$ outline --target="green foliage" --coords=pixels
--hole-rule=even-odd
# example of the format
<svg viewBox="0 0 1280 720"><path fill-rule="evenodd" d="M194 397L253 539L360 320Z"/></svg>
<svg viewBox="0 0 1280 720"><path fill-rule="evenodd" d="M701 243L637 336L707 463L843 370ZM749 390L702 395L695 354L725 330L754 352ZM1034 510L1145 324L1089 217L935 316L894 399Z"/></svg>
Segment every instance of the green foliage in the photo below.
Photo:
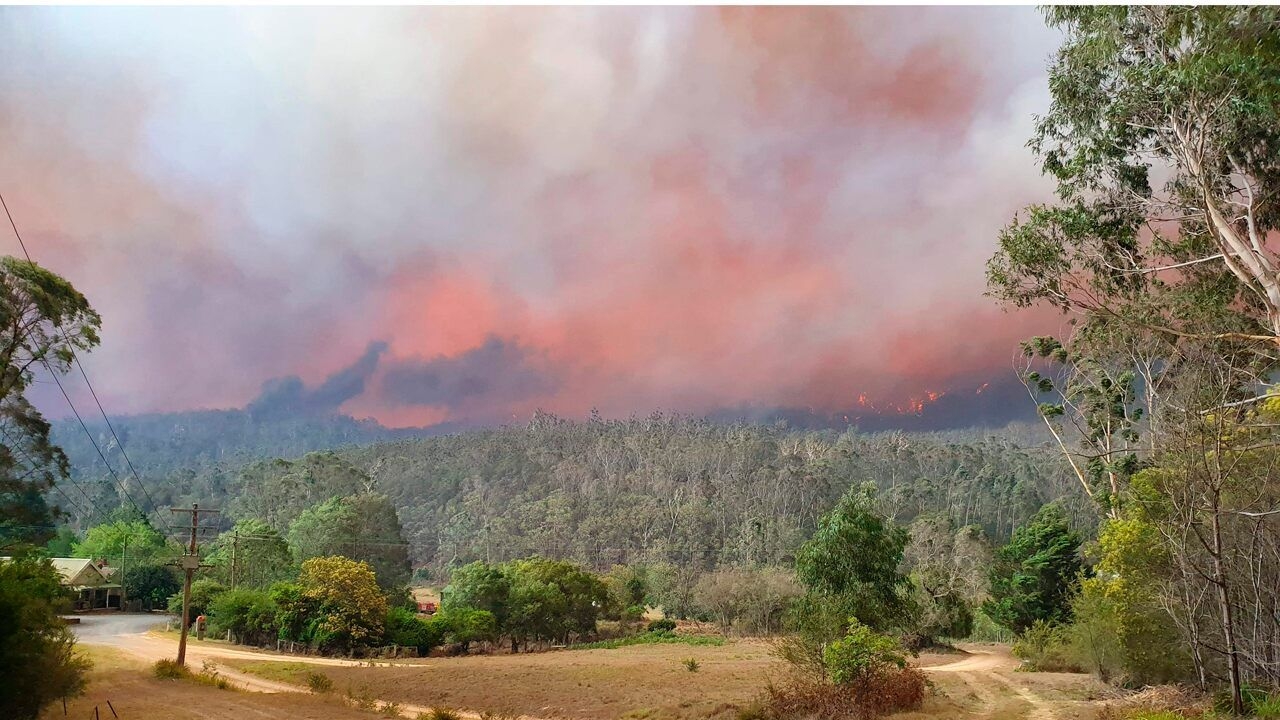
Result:
<svg viewBox="0 0 1280 720"><path fill-rule="evenodd" d="M322 672L314 671L308 671L306 676L307 680L307 685L310 691L315 694L326 694L332 691L333 687L333 680Z"/></svg>
<svg viewBox="0 0 1280 720"><path fill-rule="evenodd" d="M135 565L130 565L123 573L123 586L126 597L133 601L142 601L144 609L167 608L169 600L174 594L180 592L181 586L177 569L162 562L154 560Z"/></svg>
<svg viewBox="0 0 1280 720"><path fill-rule="evenodd" d="M699 661L694 658L686 658L681 661L682 666L689 672L696 672L701 668Z"/></svg>
<svg viewBox="0 0 1280 720"><path fill-rule="evenodd" d="M694 613L693 590L704 571L723 566L791 567L797 550L856 477L876 482L878 510L906 523L921 513L946 512L957 526L980 524L988 536L1003 540L1045 503L1064 496L1076 527L1093 521L1093 507L1068 485L1075 482L1058 452L1044 447L1045 429L1019 423L995 435L984 429L928 434L810 431L771 425L729 425L674 415L605 422L573 422L541 415L525 425L390 442L393 432L339 417L280 423L254 422L235 411L128 417L129 456L151 485L175 504L196 500L226 507L232 518L259 518L283 534L298 513L324 500L372 491L392 497L416 562L432 578L449 578L453 568L501 550L504 557L553 556L601 568L616 562L645 567L646 604L678 618ZM75 422L57 425L56 437L73 459L79 479L96 482L107 472ZM311 458L242 466L261 457L294 457L326 443L345 466ZM600 547L627 549L626 558L599 554ZM689 492L671 494L689 478L700 478ZM180 444L171 439L175 426L183 429ZM796 487L798 493L777 494L777 487ZM367 476L376 467L376 484Z"/></svg>
<svg viewBox="0 0 1280 720"><path fill-rule="evenodd" d="M807 633L836 637L840 635L845 621L851 616L877 630L900 627L910 622L914 609L909 593L911 584L900 568L909 535L906 530L895 526L876 511L873 499L874 489L865 485L850 489L833 510L822 518L813 537L802 546L796 557L797 576L807 590L800 613Z"/></svg>
<svg viewBox="0 0 1280 720"><path fill-rule="evenodd" d="M724 646L725 638L713 635L700 635L676 634L668 631L649 632L608 640L577 644L572 647L576 649L614 649L634 646L655 644L664 645L715 646Z"/></svg>
<svg viewBox="0 0 1280 720"><path fill-rule="evenodd" d="M595 632L597 619L601 609L608 601L607 589L598 578L574 563L535 558L510 562L504 571L511 579L508 620L503 633L512 639L513 647L528 640L547 640L567 643L571 635L583 635Z"/></svg>
<svg viewBox="0 0 1280 720"><path fill-rule="evenodd" d="M289 544L299 562L315 557L340 555L368 563L373 569L384 591L403 587L410 575L407 544L404 540L395 508L387 497L380 495L359 494L340 498L330 498L303 511L289 526Z"/></svg>
<svg viewBox="0 0 1280 720"><path fill-rule="evenodd" d="M1016 633L1023 633L1038 620L1052 624L1066 622L1070 616L1070 604L1082 567L1079 551L1080 539L1068 526L1064 512L1055 505L1047 505L1038 512L1027 525L1016 530L1010 542L998 550L996 563L991 572L991 600L984 604L984 610L993 620Z"/></svg>
<svg viewBox="0 0 1280 720"><path fill-rule="evenodd" d="M488 611L500 626L505 627L507 620L511 582L509 577L500 566L477 561L455 569L450 576L450 583L442 590L442 604L444 609L463 608Z"/></svg>
<svg viewBox="0 0 1280 720"><path fill-rule="evenodd" d="M823 660L829 678L837 684L854 684L884 673L891 669L903 669L906 665L906 657L901 646L897 640L889 636L877 633L854 618L850 618L847 631L843 637L827 645L823 652Z"/></svg>
<svg viewBox="0 0 1280 720"><path fill-rule="evenodd" d="M249 588L238 588L225 591L214 596L208 607L211 631L220 634L229 631L241 642L270 642L277 634L277 607L268 591Z"/></svg>
<svg viewBox="0 0 1280 720"><path fill-rule="evenodd" d="M62 525L57 530L52 538L45 544L44 553L47 557L73 557L73 546L81 540L72 529Z"/></svg>
<svg viewBox="0 0 1280 720"><path fill-rule="evenodd" d="M51 441L51 426L25 396L38 367L60 375L67 371L76 352L87 352L99 344L100 318L82 294L63 278L31 262L6 256L0 259L0 348L0 424L5 440L0 446L0 554L25 545L42 545L50 539L55 515L46 501L45 493L69 474L69 464L63 451Z"/></svg>
<svg viewBox="0 0 1280 720"><path fill-rule="evenodd" d="M35 720L43 708L60 698L74 697L83 691L88 662L73 655L74 636L57 615L57 608L65 600L58 575L49 562L29 553L0 561L0 668L4 669L4 680L0 684L0 707L5 708L8 717Z"/></svg>
<svg viewBox="0 0 1280 720"><path fill-rule="evenodd" d="M228 589L218 581L208 578L202 578L192 582L189 603L189 616L192 621L200 615L209 615L211 603L220 595ZM183 596L181 592L177 592L168 599L168 612L181 616L183 606Z"/></svg>
<svg viewBox="0 0 1280 720"><path fill-rule="evenodd" d="M163 556L176 555L167 540L144 519L130 519L103 523L92 527L87 531L83 540L73 544L73 556L85 558L104 560L117 565L125 562L126 566L136 563L146 563L154 561Z"/></svg>
<svg viewBox="0 0 1280 720"><path fill-rule="evenodd" d="M1066 626L1051 624L1039 618L1019 635L1012 648L1013 655L1023 660L1026 668L1032 670L1050 672L1066 671L1075 672L1081 669L1075 660L1070 643L1069 630Z"/></svg>
<svg viewBox="0 0 1280 720"><path fill-rule="evenodd" d="M245 586L253 588L266 588L275 582L291 578L295 573L291 551L284 538L273 528L263 521L251 518L237 521L232 530L221 533L210 545L205 558L206 562L214 566L217 577L226 585ZM233 558L235 567L234 578L232 572Z"/></svg>
<svg viewBox="0 0 1280 720"><path fill-rule="evenodd" d="M597 620L610 601L608 588L598 577L572 562L548 560L534 557L494 566L478 562L459 568L444 591L444 607L446 612L464 608L489 612L497 624L497 632L511 641L513 651L518 651L521 644L534 640L568 642L571 635L583 635L595 632Z"/></svg>
<svg viewBox="0 0 1280 720"><path fill-rule="evenodd" d="M1173 620L1161 604L1158 587L1173 570L1164 541L1155 525L1136 516L1105 522L1099 533L1096 575L1083 581L1080 595L1074 603L1075 630L1085 665L1104 680L1138 686L1191 680L1190 662L1185 645Z"/></svg>
<svg viewBox="0 0 1280 720"><path fill-rule="evenodd" d="M175 659L160 659L155 662L152 667L154 677L163 680L174 680L186 678L190 676L190 672L186 666L178 663Z"/></svg>
<svg viewBox="0 0 1280 720"><path fill-rule="evenodd" d="M674 632L677 626L676 622L668 618L662 618L651 621L647 626L647 632L651 633Z"/></svg>
<svg viewBox="0 0 1280 720"><path fill-rule="evenodd" d="M308 619L310 639L325 647L348 648L376 640L381 636L387 612L386 601L378 586L376 577L367 563L336 556L310 559L303 563L298 581L303 597L313 611Z"/></svg>
<svg viewBox="0 0 1280 720"><path fill-rule="evenodd" d="M295 641L306 641L310 639L308 635L308 621L316 612L316 602L307 596L302 586L294 582L279 582L272 585L267 594L276 609L276 627L280 639Z"/></svg>
<svg viewBox="0 0 1280 720"><path fill-rule="evenodd" d="M442 643L449 629L448 619L437 620L421 618L413 612L402 608L391 608L385 622L384 641L389 644L416 648L420 657L425 657L434 648Z"/></svg>
<svg viewBox="0 0 1280 720"><path fill-rule="evenodd" d="M461 645L464 651L474 642L485 642L497 640L499 633L499 625L494 615L489 611L463 607L454 607L434 615L428 622L433 627L444 631L445 635L450 641Z"/></svg>

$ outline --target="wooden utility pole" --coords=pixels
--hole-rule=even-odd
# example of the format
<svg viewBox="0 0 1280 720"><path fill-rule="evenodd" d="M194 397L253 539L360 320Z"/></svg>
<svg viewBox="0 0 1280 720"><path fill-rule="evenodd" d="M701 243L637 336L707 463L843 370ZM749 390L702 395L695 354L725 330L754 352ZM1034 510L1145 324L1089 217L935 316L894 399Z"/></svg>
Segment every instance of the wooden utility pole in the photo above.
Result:
<svg viewBox="0 0 1280 720"><path fill-rule="evenodd" d="M210 514L217 514L217 510L201 510L197 503L193 503L190 509L180 508L170 508L171 512L191 513L191 518L189 544L187 553L183 556L181 564L184 574L182 620L177 659L178 665L185 665L185 657L189 626L190 598L192 581L194 573L200 566L197 543L199 527L199 517L201 513Z"/></svg>

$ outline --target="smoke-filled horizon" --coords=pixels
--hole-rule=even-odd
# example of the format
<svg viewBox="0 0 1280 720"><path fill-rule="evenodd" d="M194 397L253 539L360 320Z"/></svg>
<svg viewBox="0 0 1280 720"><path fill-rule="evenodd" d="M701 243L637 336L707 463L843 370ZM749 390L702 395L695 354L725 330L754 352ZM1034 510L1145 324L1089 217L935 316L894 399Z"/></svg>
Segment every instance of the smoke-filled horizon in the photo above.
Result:
<svg viewBox="0 0 1280 720"><path fill-rule="evenodd" d="M512 422L540 409L570 416L629 416L657 410L724 416L924 414L926 405L959 423L970 413L1017 417L1010 359L1023 336L1057 330L1060 320L1041 314L1003 312L984 296L983 270L999 229L1019 207L1052 194L1025 143L1048 100L1044 66L1059 39L1027 8L116 9L42 8L0 10L0 185L35 259L68 277L104 316L103 345L84 362L108 410L119 414L238 406L267 417L343 412L394 426ZM60 398L41 389L37 403L53 416L65 414Z"/></svg>

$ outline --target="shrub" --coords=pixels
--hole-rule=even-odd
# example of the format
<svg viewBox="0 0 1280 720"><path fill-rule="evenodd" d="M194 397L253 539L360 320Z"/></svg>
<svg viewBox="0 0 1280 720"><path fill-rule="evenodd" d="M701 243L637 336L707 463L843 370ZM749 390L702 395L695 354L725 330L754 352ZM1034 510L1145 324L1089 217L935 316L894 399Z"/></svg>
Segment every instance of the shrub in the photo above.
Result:
<svg viewBox="0 0 1280 720"><path fill-rule="evenodd" d="M1280 694L1269 693L1266 689L1246 684L1241 689L1246 715L1262 718L1280 718ZM1224 688L1213 695L1213 707L1215 711L1224 714L1230 714L1232 704L1231 693Z"/></svg>
<svg viewBox="0 0 1280 720"><path fill-rule="evenodd" d="M314 642L332 647L349 648L375 641L381 636L387 612L387 604L373 571L368 564L339 556L309 558L302 565L298 583L302 588L302 595L316 610L308 621L308 634Z"/></svg>
<svg viewBox="0 0 1280 720"><path fill-rule="evenodd" d="M841 685L854 683L883 674L894 668L900 669L905 667L906 659L899 642L891 637L877 633L851 617L848 629L844 637L829 644L823 651L823 662L832 681Z"/></svg>
<svg viewBox="0 0 1280 720"><path fill-rule="evenodd" d="M916 668L901 668L866 676L847 684L827 683L810 679L799 679L782 686L769 686L761 702L764 707L763 716L775 718L812 718L816 720L843 720L849 718L872 718L895 712L916 709L923 703L927 686L924 674Z"/></svg>
<svg viewBox="0 0 1280 720"><path fill-rule="evenodd" d="M209 605L210 627L214 633L223 633L230 631L239 638L241 642L261 642L277 635L276 618L276 605L268 593L260 590L242 589L226 591L216 596Z"/></svg>
<svg viewBox="0 0 1280 720"><path fill-rule="evenodd" d="M700 668L700 663L694 658L687 658L681 661L681 663L689 672L697 672Z"/></svg>
<svg viewBox="0 0 1280 720"><path fill-rule="evenodd" d="M1254 716L1258 718L1280 718L1280 694L1273 693L1253 700L1251 704L1251 709Z"/></svg>
<svg viewBox="0 0 1280 720"><path fill-rule="evenodd" d="M625 622L635 622L641 620L645 613L645 608L639 604L625 608L620 615L620 619Z"/></svg>
<svg viewBox="0 0 1280 720"><path fill-rule="evenodd" d="M442 707L438 707L419 714L416 720L462 720L461 715L457 712L451 709Z"/></svg>
<svg viewBox="0 0 1280 720"><path fill-rule="evenodd" d="M677 626L675 622L667 618L663 618L649 622L647 627L647 631L652 633L669 632L673 632Z"/></svg>
<svg viewBox="0 0 1280 720"><path fill-rule="evenodd" d="M1077 661L1070 644L1070 636L1067 628L1051 624L1041 620L1037 620L1017 638L1012 647L1012 654L1025 662L1023 669L1044 672L1082 672L1081 664Z"/></svg>
<svg viewBox="0 0 1280 720"><path fill-rule="evenodd" d="M459 644L465 653L471 642L491 641L497 638L497 624L494 614L488 611L465 608L453 608L437 614L428 622L441 628L452 642Z"/></svg>
<svg viewBox="0 0 1280 720"><path fill-rule="evenodd" d="M157 661L153 665L153 675L158 679L172 680L185 678L189 676L190 672L185 666L178 663L173 659L162 659Z"/></svg>
<svg viewBox="0 0 1280 720"><path fill-rule="evenodd" d="M436 621L422 619L412 612L403 608L392 608L388 613L385 623L384 638L390 644L416 648L420 656L426 656L431 650L442 643L448 627L447 618Z"/></svg>
<svg viewBox="0 0 1280 720"><path fill-rule="evenodd" d="M311 671L307 673L307 685L311 692L317 694L323 694L331 692L333 688L333 680L326 675L320 672Z"/></svg>
<svg viewBox="0 0 1280 720"><path fill-rule="evenodd" d="M231 686L229 681L222 677L215 662L205 658L202 663L202 669L200 673L192 676L191 677L201 683L213 686L219 689L230 689Z"/></svg>
<svg viewBox="0 0 1280 720"><path fill-rule="evenodd" d="M228 589L216 580L208 578L203 578L193 582L191 586L189 608L190 612L189 617L192 622L200 615L208 615L209 607L212 601L219 595ZM177 592L168 599L168 611L173 614L181 616L183 597L181 592Z"/></svg>

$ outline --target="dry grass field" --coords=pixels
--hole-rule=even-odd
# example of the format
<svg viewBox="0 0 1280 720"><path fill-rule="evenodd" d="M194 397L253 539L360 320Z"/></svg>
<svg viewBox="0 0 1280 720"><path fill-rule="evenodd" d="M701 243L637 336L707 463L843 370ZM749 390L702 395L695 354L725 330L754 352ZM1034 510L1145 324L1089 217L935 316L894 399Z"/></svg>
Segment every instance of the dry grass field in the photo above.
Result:
<svg viewBox="0 0 1280 720"><path fill-rule="evenodd" d="M80 697L68 701L65 717L61 703L50 707L42 716L42 720L61 718L93 718L95 706L102 720L114 720L112 710L122 720L368 720L385 716L348 707L337 699L298 694L268 694L218 688L186 680L158 680L152 676L150 664L117 649L83 645L78 649L95 663L86 692Z"/></svg>
<svg viewBox="0 0 1280 720"><path fill-rule="evenodd" d="M644 645L605 650L571 650L529 654L435 658L389 667L341 667L309 668L297 662L229 661L230 667L275 680L303 683L308 669L318 669L333 680L335 691L424 706L439 706L531 716L580 719L643 718L682 720L697 718L734 718L739 708L749 703L771 679L781 679L787 669L770 655L767 643L740 640L720 646ZM699 668L691 673L682 662L689 657L696 660Z"/></svg>

